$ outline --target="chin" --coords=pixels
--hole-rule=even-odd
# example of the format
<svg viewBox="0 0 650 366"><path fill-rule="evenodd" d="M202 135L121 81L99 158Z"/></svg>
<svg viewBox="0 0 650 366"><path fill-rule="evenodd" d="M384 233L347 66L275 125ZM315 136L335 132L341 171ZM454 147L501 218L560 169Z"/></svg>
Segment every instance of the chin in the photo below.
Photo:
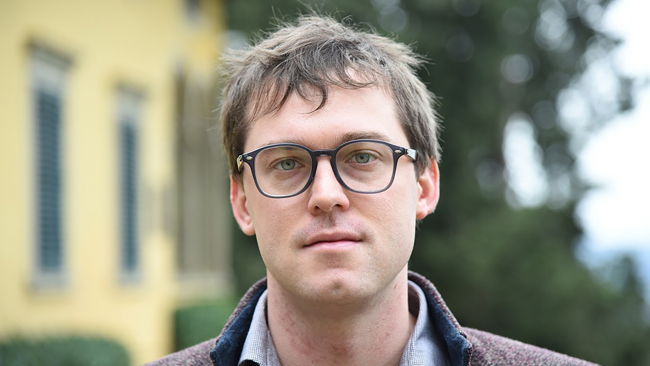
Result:
<svg viewBox="0 0 650 366"><path fill-rule="evenodd" d="M303 283L303 296L311 301L323 304L336 305L348 305L365 301L372 297L373 291L371 286L364 285L365 281L360 280L358 274L346 273L347 274L326 275L328 274L320 275L314 279L314 283Z"/></svg>

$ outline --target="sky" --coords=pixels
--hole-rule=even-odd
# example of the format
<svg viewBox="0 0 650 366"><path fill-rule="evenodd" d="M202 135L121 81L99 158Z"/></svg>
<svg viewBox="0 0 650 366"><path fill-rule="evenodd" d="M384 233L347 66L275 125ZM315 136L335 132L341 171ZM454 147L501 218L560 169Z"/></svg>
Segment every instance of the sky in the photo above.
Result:
<svg viewBox="0 0 650 366"><path fill-rule="evenodd" d="M598 261L621 252L630 252L636 256L641 274L645 279L650 292L650 23L646 17L650 12L650 0L615 0L604 14L603 30L620 38L623 42L614 53L614 64L623 74L637 78L638 82L635 92L636 101L633 109L616 117L588 139L586 144L579 154L577 163L580 175L596 187L587 193L577 208L577 218L585 230L584 250L583 254L587 260Z"/></svg>

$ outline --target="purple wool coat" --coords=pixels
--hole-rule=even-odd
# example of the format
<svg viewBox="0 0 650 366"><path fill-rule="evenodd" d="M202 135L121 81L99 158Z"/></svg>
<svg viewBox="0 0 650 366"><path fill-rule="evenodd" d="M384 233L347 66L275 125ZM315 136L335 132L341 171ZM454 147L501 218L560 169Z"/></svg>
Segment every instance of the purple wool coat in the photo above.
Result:
<svg viewBox="0 0 650 366"><path fill-rule="evenodd" d="M461 327L432 283L424 277L414 272L409 272L409 278L423 289L428 304L429 314L437 331L441 334L447 349L451 366L595 366L595 364L561 354L548 350L471 328ZM255 284L246 293L224 327L219 336L147 364L145 366L237 366L238 361L249 329L257 300L266 288L266 280L262 279Z"/></svg>

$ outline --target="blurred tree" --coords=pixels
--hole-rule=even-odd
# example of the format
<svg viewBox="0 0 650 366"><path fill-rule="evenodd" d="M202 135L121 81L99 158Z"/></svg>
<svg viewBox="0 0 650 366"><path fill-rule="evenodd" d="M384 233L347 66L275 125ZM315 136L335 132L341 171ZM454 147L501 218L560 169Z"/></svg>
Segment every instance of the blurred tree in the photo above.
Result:
<svg viewBox="0 0 650 366"><path fill-rule="evenodd" d="M443 119L441 179L441 199L436 212L421 223L410 267L433 280L461 323L603 364L650 365L650 328L633 263L628 257L613 265L624 286L597 280L573 255L581 232L574 220L574 207L586 188L574 170L574 158L586 135L631 105L630 92L631 81L619 76L608 63L608 56L618 41L598 31L598 23L610 0L507 0L492 2L477 0L372 0L368 1L314 0L303 4L368 25L405 43L411 44L432 63L419 76L440 99L439 112ZM503 146L505 131L516 120L528 127L538 160L530 163L540 165L542 185L536 204L531 205L514 189ZM306 7L292 0L231 0L227 1L229 26L249 37L260 30L272 29L271 17L290 20ZM265 273L253 240L237 234L234 255L235 268L241 291ZM608 92L599 93L585 76L597 67L606 72Z"/></svg>

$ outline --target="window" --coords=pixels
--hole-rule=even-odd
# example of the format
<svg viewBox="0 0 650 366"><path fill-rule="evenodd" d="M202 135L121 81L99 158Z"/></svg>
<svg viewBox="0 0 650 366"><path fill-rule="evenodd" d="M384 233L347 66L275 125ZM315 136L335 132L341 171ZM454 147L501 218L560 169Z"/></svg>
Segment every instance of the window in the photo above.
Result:
<svg viewBox="0 0 650 366"><path fill-rule="evenodd" d="M36 208L34 284L38 287L60 286L65 284L64 222L64 205L63 196L64 178L63 174L64 114L66 80L69 63L66 59L42 47L33 47L31 57L31 95L35 137L35 184Z"/></svg>
<svg viewBox="0 0 650 366"><path fill-rule="evenodd" d="M129 281L138 280L140 264L138 217L138 202L139 170L138 166L139 158L139 128L141 113L142 98L139 93L129 88L119 88L119 105L118 120L119 130L120 202L120 221L121 231L120 235L121 245L120 249L121 269L124 280Z"/></svg>
<svg viewBox="0 0 650 366"><path fill-rule="evenodd" d="M176 76L177 142L176 146L177 162L177 215L178 219L177 234L177 266L181 281L189 288L202 288L206 286L217 286L227 283L230 269L230 237L231 213L229 199L229 176L224 157L219 146L220 136L214 134L214 120L209 112L213 109L209 100L214 100L217 92L213 92L200 81L190 78L181 70Z"/></svg>

